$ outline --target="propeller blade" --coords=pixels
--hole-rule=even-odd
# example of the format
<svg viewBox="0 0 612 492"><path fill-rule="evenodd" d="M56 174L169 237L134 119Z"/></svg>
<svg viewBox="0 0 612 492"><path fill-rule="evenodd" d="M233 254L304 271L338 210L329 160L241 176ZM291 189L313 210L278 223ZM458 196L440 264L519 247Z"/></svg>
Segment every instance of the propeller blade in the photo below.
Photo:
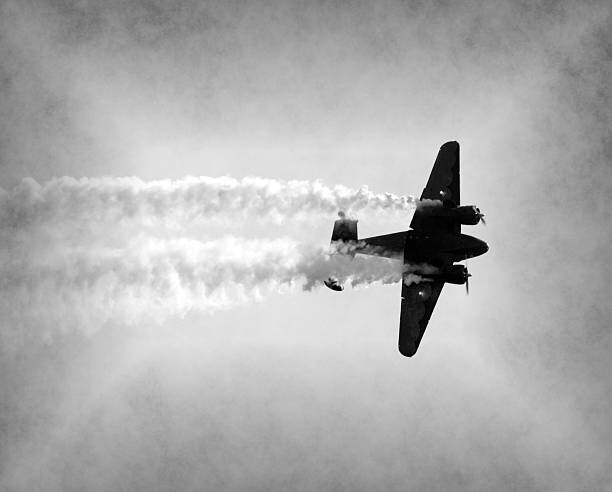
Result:
<svg viewBox="0 0 612 492"><path fill-rule="evenodd" d="M466 290L466 295L469 295L469 276L470 276L469 274L467 278L466 276L466 284L465 282Z"/></svg>
<svg viewBox="0 0 612 492"><path fill-rule="evenodd" d="M485 220L484 218L484 214L480 216L480 220L485 227L487 225Z"/></svg>

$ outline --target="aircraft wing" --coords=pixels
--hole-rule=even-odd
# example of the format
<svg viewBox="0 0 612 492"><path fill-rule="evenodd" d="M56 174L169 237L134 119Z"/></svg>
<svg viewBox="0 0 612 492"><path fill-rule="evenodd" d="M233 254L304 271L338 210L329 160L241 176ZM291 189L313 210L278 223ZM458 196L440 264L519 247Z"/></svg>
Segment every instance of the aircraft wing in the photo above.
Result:
<svg viewBox="0 0 612 492"><path fill-rule="evenodd" d="M436 159L428 181L421 196L421 200L440 200L447 205L460 207L460 173L459 144L455 140L442 145ZM413 230L430 231L435 230L456 233L460 233L460 224L453 221L447 221L442 218L428 215L418 207L414 214L410 226Z"/></svg>
<svg viewBox="0 0 612 492"><path fill-rule="evenodd" d="M444 285L441 281L413 283L406 285L406 276L410 274L405 273L402 285L402 296L400 320L399 341L398 345L400 353L405 356L410 357L416 353L439 296Z"/></svg>

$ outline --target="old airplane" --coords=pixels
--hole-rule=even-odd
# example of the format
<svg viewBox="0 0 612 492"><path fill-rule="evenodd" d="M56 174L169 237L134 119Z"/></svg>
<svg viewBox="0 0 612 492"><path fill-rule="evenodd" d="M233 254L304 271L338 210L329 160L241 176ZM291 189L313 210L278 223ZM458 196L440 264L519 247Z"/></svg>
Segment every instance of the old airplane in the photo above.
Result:
<svg viewBox="0 0 612 492"><path fill-rule="evenodd" d="M453 264L488 252L488 245L480 239L461 233L461 225L474 225L484 221L484 216L476 206L460 206L460 173L459 144L453 141L446 143L440 148L427 184L422 194L408 231L358 239L357 230L357 220L348 218L341 211L334 225L331 242L333 252L341 254L364 254L399 259L404 262L398 351L409 358L416 353L439 296L445 283L465 284L467 290L469 274L466 266ZM337 278L331 277L324 284L333 290L340 291L344 288ZM414 282L415 274L419 280Z"/></svg>

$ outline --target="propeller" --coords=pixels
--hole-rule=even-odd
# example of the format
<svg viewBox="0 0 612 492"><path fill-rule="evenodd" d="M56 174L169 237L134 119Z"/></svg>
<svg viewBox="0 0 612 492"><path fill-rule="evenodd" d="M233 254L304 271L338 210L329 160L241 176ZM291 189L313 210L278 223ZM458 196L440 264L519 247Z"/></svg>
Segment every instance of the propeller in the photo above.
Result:
<svg viewBox="0 0 612 492"><path fill-rule="evenodd" d="M486 222L484 218L485 216L485 214L481 213L479 208L477 208L477 215L479 218L480 222L482 222L482 224L486 226Z"/></svg>
<svg viewBox="0 0 612 492"><path fill-rule="evenodd" d="M465 261L465 268L466 270L465 275L465 279L466 295L470 296L469 295L469 277L473 276L469 273L468 268L468 259L466 256Z"/></svg>

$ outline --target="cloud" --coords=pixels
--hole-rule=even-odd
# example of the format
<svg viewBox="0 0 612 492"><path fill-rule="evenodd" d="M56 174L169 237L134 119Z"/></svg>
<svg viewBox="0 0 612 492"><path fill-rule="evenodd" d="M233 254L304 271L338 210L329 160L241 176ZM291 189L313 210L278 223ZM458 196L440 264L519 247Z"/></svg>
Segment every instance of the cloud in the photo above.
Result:
<svg viewBox="0 0 612 492"><path fill-rule="evenodd" d="M407 361L395 351L399 287L325 296L303 295L210 317L174 319L151 330L145 322L127 330L122 322L84 338L79 332L13 353L0 346L0 488L8 490L179 490L260 488L265 490L350 488L354 489L525 490L606 490L611 482L610 288L609 135L610 97L609 2L270 2L108 2L7 0L1 4L0 180L7 193L25 176L33 176L42 188L52 176L136 175L149 179L195 174L298 178L402 192L407 184L423 185L436 147L447 137L462 142L462 197L483 206L492 219L485 234L492 251L476 263L476 294L465 300L460 289L445 288L418 357ZM71 297L70 277L59 266L80 267L97 281L86 284L119 317L122 289L115 296L106 277L92 274L122 258L141 262L139 247L168 251L167 238L138 237L144 218L172 226L170 208L157 217L146 207L129 218L123 211L70 217L74 207L46 216L45 203L10 219L0 233L0 258L16 263L15 299L3 295L3 332L35 337L71 328L70 319L81 309L87 319L87 297ZM50 300L32 298L38 276L20 280L17 264L34 273L43 264L48 285L58 276L65 287L40 289ZM27 324L36 305L59 300L40 322ZM97 219L102 221L95 242L88 232ZM190 238L209 244L201 229ZM150 354L146 349L156 336L158 348Z"/></svg>

